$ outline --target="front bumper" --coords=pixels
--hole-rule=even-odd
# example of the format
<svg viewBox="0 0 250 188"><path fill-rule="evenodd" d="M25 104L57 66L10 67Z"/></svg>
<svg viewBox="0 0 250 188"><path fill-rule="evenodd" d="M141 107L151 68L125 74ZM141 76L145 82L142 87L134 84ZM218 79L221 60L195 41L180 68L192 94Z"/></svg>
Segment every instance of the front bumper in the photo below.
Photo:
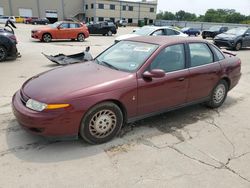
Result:
<svg viewBox="0 0 250 188"><path fill-rule="evenodd" d="M80 113L76 113L72 111L64 109L47 111L39 112L34 111L27 108L21 99L20 90L13 96L12 103L12 109L15 116L19 124L24 128L32 133L48 137L77 137L79 128L81 121L82 116Z"/></svg>
<svg viewBox="0 0 250 188"><path fill-rule="evenodd" d="M214 43L216 46L223 47L227 47L231 48L235 46L235 42L231 40L216 39L214 39Z"/></svg>

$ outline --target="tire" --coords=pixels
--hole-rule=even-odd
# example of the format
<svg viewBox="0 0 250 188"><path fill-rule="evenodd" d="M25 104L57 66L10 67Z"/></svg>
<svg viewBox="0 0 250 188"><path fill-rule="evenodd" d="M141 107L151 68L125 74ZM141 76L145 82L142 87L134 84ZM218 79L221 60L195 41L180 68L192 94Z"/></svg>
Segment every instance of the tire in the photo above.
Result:
<svg viewBox="0 0 250 188"><path fill-rule="evenodd" d="M106 102L97 105L90 109L83 118L81 123L80 130L79 132L82 138L87 142L91 144L101 144L106 142L109 141L115 137L120 130L123 124L123 114L121 110L116 104L110 102Z"/></svg>
<svg viewBox="0 0 250 188"><path fill-rule="evenodd" d="M228 88L229 87L227 82L225 80L221 80L216 86L213 90L211 94L210 99L207 103L206 105L210 108L217 108L221 106L224 102L227 96Z"/></svg>
<svg viewBox="0 0 250 188"><path fill-rule="evenodd" d="M47 33L42 36L42 41L47 43L51 42L52 38L51 34Z"/></svg>
<svg viewBox="0 0 250 188"><path fill-rule="evenodd" d="M77 39L79 42L83 42L85 39L85 38L84 34L80 33L79 35L78 33Z"/></svg>
<svg viewBox="0 0 250 188"><path fill-rule="evenodd" d="M203 39L206 39L206 36L202 36Z"/></svg>
<svg viewBox="0 0 250 188"><path fill-rule="evenodd" d="M107 33L107 36L112 36L113 32L112 34L112 31L109 30Z"/></svg>
<svg viewBox="0 0 250 188"><path fill-rule="evenodd" d="M237 52L238 51L242 48L242 43L241 42L237 42L234 48Z"/></svg>
<svg viewBox="0 0 250 188"><path fill-rule="evenodd" d="M4 46L0 46L0 62L5 61L7 57L7 51L5 47Z"/></svg>
<svg viewBox="0 0 250 188"><path fill-rule="evenodd" d="M37 25L37 22L34 22L34 25Z"/></svg>

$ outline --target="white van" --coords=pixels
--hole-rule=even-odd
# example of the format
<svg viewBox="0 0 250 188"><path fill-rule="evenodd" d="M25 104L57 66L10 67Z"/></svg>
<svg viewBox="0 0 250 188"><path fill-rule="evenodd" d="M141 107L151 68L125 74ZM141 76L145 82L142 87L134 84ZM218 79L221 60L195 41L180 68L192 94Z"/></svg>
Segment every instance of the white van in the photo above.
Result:
<svg viewBox="0 0 250 188"><path fill-rule="evenodd" d="M16 21L15 17L13 16L0 16L0 23L4 23L5 24L7 20L10 20L15 23Z"/></svg>

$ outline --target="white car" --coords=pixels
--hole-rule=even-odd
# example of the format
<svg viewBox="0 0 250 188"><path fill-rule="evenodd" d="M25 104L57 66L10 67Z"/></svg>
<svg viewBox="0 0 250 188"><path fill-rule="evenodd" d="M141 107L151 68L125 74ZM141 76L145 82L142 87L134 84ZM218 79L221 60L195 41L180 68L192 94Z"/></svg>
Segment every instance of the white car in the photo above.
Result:
<svg viewBox="0 0 250 188"><path fill-rule="evenodd" d="M13 16L0 16L0 23L6 24L4 23L8 22L6 21L9 20L15 23L16 21L15 17Z"/></svg>
<svg viewBox="0 0 250 188"><path fill-rule="evenodd" d="M185 34L180 31L177 30L171 27L164 26L164 27L149 26L145 26L137 30L136 31L135 29L133 33L120 36L115 39L115 42L119 42L119 41L133 37L140 36L163 36L161 35L170 36L178 36L187 37L189 36Z"/></svg>

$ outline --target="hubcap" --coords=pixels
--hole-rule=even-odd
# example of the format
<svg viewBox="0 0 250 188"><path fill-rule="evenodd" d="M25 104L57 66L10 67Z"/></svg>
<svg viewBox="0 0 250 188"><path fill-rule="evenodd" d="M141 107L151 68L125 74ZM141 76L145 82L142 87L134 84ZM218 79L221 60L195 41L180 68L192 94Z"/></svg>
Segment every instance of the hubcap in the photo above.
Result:
<svg viewBox="0 0 250 188"><path fill-rule="evenodd" d="M240 50L241 46L241 43L237 43L236 48L238 50Z"/></svg>
<svg viewBox="0 0 250 188"><path fill-rule="evenodd" d="M4 49L0 48L0 60L2 60L5 56L6 55Z"/></svg>
<svg viewBox="0 0 250 188"><path fill-rule="evenodd" d="M115 114L113 111L109 110L101 110L94 115L90 121L89 126L90 133L97 138L103 138L111 134L115 128L116 126L117 119Z"/></svg>
<svg viewBox="0 0 250 188"><path fill-rule="evenodd" d="M78 37L79 42L80 41L84 41L84 37L81 33Z"/></svg>
<svg viewBox="0 0 250 188"><path fill-rule="evenodd" d="M44 37L44 41L47 42L51 41L51 39L50 35L45 35Z"/></svg>
<svg viewBox="0 0 250 188"><path fill-rule="evenodd" d="M215 90L214 94L213 99L216 104L220 103L224 98L225 97L226 89L224 85L222 84L220 84L220 86L219 84Z"/></svg>

